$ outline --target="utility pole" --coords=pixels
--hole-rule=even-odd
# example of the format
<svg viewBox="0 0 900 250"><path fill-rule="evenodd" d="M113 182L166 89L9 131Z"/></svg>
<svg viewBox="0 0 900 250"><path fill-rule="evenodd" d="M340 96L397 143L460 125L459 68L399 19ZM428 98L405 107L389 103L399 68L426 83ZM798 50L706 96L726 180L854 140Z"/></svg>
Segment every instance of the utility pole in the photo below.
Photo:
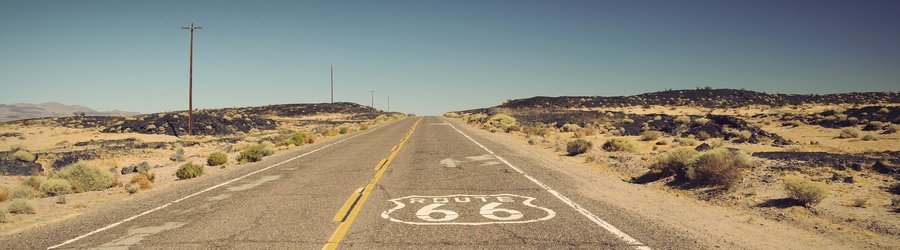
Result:
<svg viewBox="0 0 900 250"><path fill-rule="evenodd" d="M375 91L374 90L369 92L371 92L371 106L374 110L375 107L374 106L374 95Z"/></svg>
<svg viewBox="0 0 900 250"><path fill-rule="evenodd" d="M390 112L390 98L391 97L387 96L387 112Z"/></svg>
<svg viewBox="0 0 900 250"><path fill-rule="evenodd" d="M192 102L192 69L193 47L193 34L195 29L201 29L203 27L197 26L192 22L190 27L182 27L182 29L190 30L190 42L189 77L189 121L188 134L189 136L193 135L192 132L192 124L193 118L192 111L193 113Z"/></svg>
<svg viewBox="0 0 900 250"><path fill-rule="evenodd" d="M334 103L334 89L333 72L333 66L332 64L330 68L331 84L331 103Z"/></svg>

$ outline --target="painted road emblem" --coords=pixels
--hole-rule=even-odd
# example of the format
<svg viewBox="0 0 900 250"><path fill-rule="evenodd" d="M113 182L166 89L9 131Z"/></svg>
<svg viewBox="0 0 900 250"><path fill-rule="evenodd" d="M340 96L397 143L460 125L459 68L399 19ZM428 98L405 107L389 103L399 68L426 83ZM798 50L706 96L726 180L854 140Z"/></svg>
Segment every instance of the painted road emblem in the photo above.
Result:
<svg viewBox="0 0 900 250"><path fill-rule="evenodd" d="M487 195L461 195L435 196L409 196L390 200L396 206L382 213L381 217L390 221L418 225L480 225L510 223L527 223L552 219L556 214L553 210L532 204L536 198L518 195L507 194Z"/></svg>

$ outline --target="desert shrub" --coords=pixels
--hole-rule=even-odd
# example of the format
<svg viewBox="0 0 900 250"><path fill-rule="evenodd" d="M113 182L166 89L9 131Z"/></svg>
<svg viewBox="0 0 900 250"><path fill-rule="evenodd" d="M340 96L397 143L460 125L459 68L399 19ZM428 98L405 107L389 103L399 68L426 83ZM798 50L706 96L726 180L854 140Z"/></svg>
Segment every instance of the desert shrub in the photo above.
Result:
<svg viewBox="0 0 900 250"><path fill-rule="evenodd" d="M110 172L103 170L83 162L77 162L51 174L50 178L55 178L67 180L71 183L76 192L89 191L97 191L106 189L116 184L116 181Z"/></svg>
<svg viewBox="0 0 900 250"><path fill-rule="evenodd" d="M562 132L574 132L579 129L581 129L581 127L579 125L575 124L565 124L561 127L560 128Z"/></svg>
<svg viewBox="0 0 900 250"><path fill-rule="evenodd" d="M742 130L730 129L731 130L727 130L727 133L735 137L738 141L743 142L747 141L751 138L752 134L751 132L746 130Z"/></svg>
<svg viewBox="0 0 900 250"><path fill-rule="evenodd" d="M30 186L19 186L14 188L13 188L11 192L10 193L10 199L26 199L39 198L43 196L42 194L35 189Z"/></svg>
<svg viewBox="0 0 900 250"><path fill-rule="evenodd" d="M855 207L864 208L866 205L869 199L868 197L858 197L853 199L853 204L851 204Z"/></svg>
<svg viewBox="0 0 900 250"><path fill-rule="evenodd" d="M126 192L128 192L130 194L134 194L138 192L141 189L139 185L133 184L131 184L126 187Z"/></svg>
<svg viewBox="0 0 900 250"><path fill-rule="evenodd" d="M268 156L274 154L274 148L271 143L266 142L262 142L250 146L246 149L242 151L239 155L236 160L241 163L252 162L256 162L261 161L263 157Z"/></svg>
<svg viewBox="0 0 900 250"><path fill-rule="evenodd" d="M348 127L340 127L339 132L339 134L346 134L350 132L350 128Z"/></svg>
<svg viewBox="0 0 900 250"><path fill-rule="evenodd" d="M550 134L551 130L547 125L540 123L532 126L525 126L522 131L526 134L529 135L535 135L543 137L545 137Z"/></svg>
<svg viewBox="0 0 900 250"><path fill-rule="evenodd" d="M148 189L152 188L152 186L153 182L150 180L149 175L143 174L135 174L137 175L133 175L130 181L130 185L129 186L135 185L141 188L142 189Z"/></svg>
<svg viewBox="0 0 900 250"><path fill-rule="evenodd" d="M71 184L67 180L61 179L57 179L51 178L41 184L39 188L40 192L48 196L52 196L63 195L71 193L73 188Z"/></svg>
<svg viewBox="0 0 900 250"><path fill-rule="evenodd" d="M634 152L636 149L632 143L626 139L622 138L611 138L605 142L601 147L604 150L610 152Z"/></svg>
<svg viewBox="0 0 900 250"><path fill-rule="evenodd" d="M307 143L307 136L305 133L301 132L294 132L289 139L291 143L297 146Z"/></svg>
<svg viewBox="0 0 900 250"><path fill-rule="evenodd" d="M0 186L0 202L3 202L9 199L9 192L6 187Z"/></svg>
<svg viewBox="0 0 900 250"><path fill-rule="evenodd" d="M316 135L311 133L306 133L306 143L309 144L315 143L317 139Z"/></svg>
<svg viewBox="0 0 900 250"><path fill-rule="evenodd" d="M642 141L651 141L656 140L663 134L659 131L654 131L650 130L652 131L646 131L641 134L640 139Z"/></svg>
<svg viewBox="0 0 900 250"><path fill-rule="evenodd" d="M34 154L31 153L24 150L19 150L14 153L11 156L13 159L25 162L34 162L36 158Z"/></svg>
<svg viewBox="0 0 900 250"><path fill-rule="evenodd" d="M675 175L677 180L685 180L687 171L693 164L698 153L697 151L689 148L678 148L659 155L652 160L649 166L650 169L656 172L665 174L667 176Z"/></svg>
<svg viewBox="0 0 900 250"><path fill-rule="evenodd" d="M23 199L14 199L8 204L7 209L9 213L18 214L33 214L35 213L35 209L33 205L28 201Z"/></svg>
<svg viewBox="0 0 900 250"><path fill-rule="evenodd" d="M892 124L888 126L887 127L884 131L885 134L888 134L897 133L897 131L900 131L900 125L894 124Z"/></svg>
<svg viewBox="0 0 900 250"><path fill-rule="evenodd" d="M367 130L369 129L369 125L367 124L360 124L359 126L359 130Z"/></svg>
<svg viewBox="0 0 900 250"><path fill-rule="evenodd" d="M336 136L340 134L340 131L337 129L328 129L324 134L324 136Z"/></svg>
<svg viewBox="0 0 900 250"><path fill-rule="evenodd" d="M190 163L182 164L178 169L175 176L179 179L189 179L201 176L204 172L204 166L202 165Z"/></svg>
<svg viewBox="0 0 900 250"><path fill-rule="evenodd" d="M858 138L860 135L860 131L854 128L848 128L850 127L846 128L843 128L838 136L838 138Z"/></svg>
<svg viewBox="0 0 900 250"><path fill-rule="evenodd" d="M388 116L384 115L378 115L374 120L375 122L380 123L388 121L390 118Z"/></svg>
<svg viewBox="0 0 900 250"><path fill-rule="evenodd" d="M693 123L699 126L701 126L706 125L709 121L710 123L710 119L703 117L701 117L694 120Z"/></svg>
<svg viewBox="0 0 900 250"><path fill-rule="evenodd" d="M686 124L690 123L691 122L691 118L689 116L683 115L681 116L679 116L674 119L677 123Z"/></svg>
<svg viewBox="0 0 900 250"><path fill-rule="evenodd" d="M228 160L228 155L222 152L214 152L209 155L207 159L207 164L210 166L216 166L226 164Z"/></svg>
<svg viewBox="0 0 900 250"><path fill-rule="evenodd" d="M740 182L743 177L743 170L750 167L750 161L746 156L738 152L723 148L717 148L699 154L687 172L687 176L690 181L723 186L729 188Z"/></svg>
<svg viewBox="0 0 900 250"><path fill-rule="evenodd" d="M582 138L588 136L595 135L597 131L595 128L591 127L586 127L584 128L583 128L576 130L574 134L576 138Z"/></svg>
<svg viewBox="0 0 900 250"><path fill-rule="evenodd" d="M510 132L512 127L516 125L516 119L510 116L502 114L498 114L489 118L485 123L485 124L498 129L499 131Z"/></svg>
<svg viewBox="0 0 900 250"><path fill-rule="evenodd" d="M876 141L879 139L875 136L870 134L866 134L866 135L862 137L862 140L867 141Z"/></svg>
<svg viewBox="0 0 900 250"><path fill-rule="evenodd" d="M444 117L451 118L457 118L461 116L457 113L453 112L447 112L443 114Z"/></svg>
<svg viewBox="0 0 900 250"><path fill-rule="evenodd" d="M693 146L697 144L697 140L689 138L675 138L674 141L680 146Z"/></svg>
<svg viewBox="0 0 900 250"><path fill-rule="evenodd" d="M627 118L625 118L621 121L626 124L631 124L635 122L633 119Z"/></svg>
<svg viewBox="0 0 900 250"><path fill-rule="evenodd" d="M589 141L581 139L575 139L577 140L569 141L567 144L566 150L570 156L574 156L580 154L582 154L590 150L593 144Z"/></svg>
<svg viewBox="0 0 900 250"><path fill-rule="evenodd" d="M800 177L788 177L784 179L784 188L789 197L796 200L805 206L811 206L817 204L826 198L828 194L826 189L825 184L816 182Z"/></svg>
<svg viewBox="0 0 900 250"><path fill-rule="evenodd" d="M13 144L9 146L11 152L19 151L23 151L28 149L22 144Z"/></svg>
<svg viewBox="0 0 900 250"><path fill-rule="evenodd" d="M43 177L35 176L30 176L22 180L22 185L27 186L29 186L35 189L38 189L44 181L45 181Z"/></svg>

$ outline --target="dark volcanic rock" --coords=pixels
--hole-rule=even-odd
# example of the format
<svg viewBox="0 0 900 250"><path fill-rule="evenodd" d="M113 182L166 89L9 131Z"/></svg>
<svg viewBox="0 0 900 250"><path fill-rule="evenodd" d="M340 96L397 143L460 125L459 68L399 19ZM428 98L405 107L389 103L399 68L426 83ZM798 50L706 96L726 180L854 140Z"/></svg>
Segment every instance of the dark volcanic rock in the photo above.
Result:
<svg viewBox="0 0 900 250"><path fill-rule="evenodd" d="M75 163L81 160L90 160L98 158L98 154L94 151L79 151L68 154L64 155L55 161L51 165L53 169L59 169L64 167Z"/></svg>
<svg viewBox="0 0 900 250"><path fill-rule="evenodd" d="M876 172L887 174L897 173L897 167L887 166L885 162L889 162L896 165L900 162L900 151L887 151L883 152L855 154L843 154L823 152L756 152L751 155L756 157L793 163L787 165L796 170L796 166L819 167L831 167L835 169L842 170L851 169L856 171L860 171L864 170L863 166L872 166ZM882 162L880 165L876 162ZM875 170L877 168L882 170Z"/></svg>
<svg viewBox="0 0 900 250"><path fill-rule="evenodd" d="M751 105L765 105L776 106L806 104L839 104L843 103L858 104L900 103L900 93L886 92L845 93L838 94L816 95L770 94L760 92L730 89L697 89L693 90L672 90L629 96L613 96L609 97L595 96L534 97L530 98L513 100L500 105L497 107L518 109L527 108L571 108L594 107L621 107L651 105L673 105L684 106L688 105L712 108L730 108Z"/></svg>
<svg viewBox="0 0 900 250"><path fill-rule="evenodd" d="M868 131L882 130L886 126L877 127L871 122L880 122L886 125L888 123L900 124L900 107L890 106L879 106L870 106L859 108L851 108L838 112L834 110L830 110L814 114L794 116L788 116L781 118L782 121L797 120L807 124L830 128L840 128L861 125L865 125L863 130Z"/></svg>
<svg viewBox="0 0 900 250"><path fill-rule="evenodd" d="M12 159L0 158L0 175L9 176L28 175L32 175L43 172L42 164L33 162L25 162Z"/></svg>
<svg viewBox="0 0 900 250"><path fill-rule="evenodd" d="M124 175L141 171L142 170L149 170L151 166L145 161L141 163L136 165L131 166L123 167L120 174Z"/></svg>
<svg viewBox="0 0 900 250"><path fill-rule="evenodd" d="M696 151L700 151L700 152L709 150L711 147L710 145L706 143L703 143L694 148Z"/></svg>

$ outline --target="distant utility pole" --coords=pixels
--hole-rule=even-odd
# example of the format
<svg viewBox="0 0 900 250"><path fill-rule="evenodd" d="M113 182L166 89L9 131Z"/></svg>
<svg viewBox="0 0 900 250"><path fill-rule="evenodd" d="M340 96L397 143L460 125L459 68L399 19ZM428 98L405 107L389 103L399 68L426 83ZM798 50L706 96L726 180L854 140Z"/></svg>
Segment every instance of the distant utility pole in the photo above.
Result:
<svg viewBox="0 0 900 250"><path fill-rule="evenodd" d="M391 97L387 96L387 112L390 112L390 98Z"/></svg>
<svg viewBox="0 0 900 250"><path fill-rule="evenodd" d="M192 111L193 111L192 104L192 74L193 42L193 34L195 29L201 29L203 27L197 26L192 22L190 27L182 27L182 29L190 30L190 48L189 71L189 124L188 133L190 137L192 134L192 122L193 118Z"/></svg>
<svg viewBox="0 0 900 250"><path fill-rule="evenodd" d="M374 95L375 91L374 90L369 92L371 92L371 106L374 110L375 107L374 106Z"/></svg>
<svg viewBox="0 0 900 250"><path fill-rule="evenodd" d="M334 103L334 89L333 72L333 66L332 64L330 68L331 82L331 103Z"/></svg>

